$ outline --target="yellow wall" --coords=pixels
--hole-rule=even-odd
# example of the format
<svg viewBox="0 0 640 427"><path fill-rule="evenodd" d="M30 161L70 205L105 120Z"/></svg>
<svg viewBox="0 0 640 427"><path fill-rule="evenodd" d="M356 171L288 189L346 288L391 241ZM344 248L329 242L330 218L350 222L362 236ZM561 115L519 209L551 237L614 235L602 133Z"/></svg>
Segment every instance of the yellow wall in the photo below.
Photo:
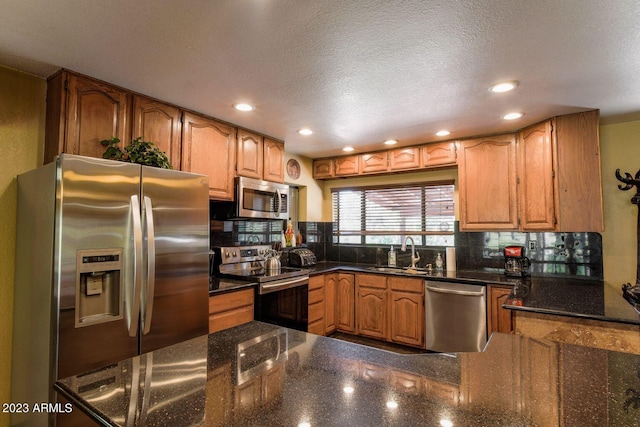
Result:
<svg viewBox="0 0 640 427"><path fill-rule="evenodd" d="M616 185L621 184L615 177L615 170L619 168L624 177L625 172L635 175L640 168L640 121L633 121L624 123L601 126L600 133L602 160L602 173L605 225L605 230L602 234L603 250L604 278L620 293L621 284L629 282L635 283L636 279L637 255L637 223L638 207L630 202L631 197L635 194L636 188L628 191L620 191Z"/></svg>
<svg viewBox="0 0 640 427"><path fill-rule="evenodd" d="M321 207L324 203L322 189L323 191L323 181L315 181L312 177L312 161L311 159L293 154L285 153L285 166L291 158L297 160L301 167L300 177L297 179L292 179L288 174L285 167L285 183L299 187L299 221L314 221L316 222L325 221L322 217L322 211Z"/></svg>
<svg viewBox="0 0 640 427"><path fill-rule="evenodd" d="M11 361L14 275L15 251L16 201L17 188L15 177L42 164L44 139L46 81L8 68L0 67L0 153L2 165L0 172L0 345L0 402L10 402L10 383ZM7 414L0 413L0 426L8 426L9 418Z"/></svg>

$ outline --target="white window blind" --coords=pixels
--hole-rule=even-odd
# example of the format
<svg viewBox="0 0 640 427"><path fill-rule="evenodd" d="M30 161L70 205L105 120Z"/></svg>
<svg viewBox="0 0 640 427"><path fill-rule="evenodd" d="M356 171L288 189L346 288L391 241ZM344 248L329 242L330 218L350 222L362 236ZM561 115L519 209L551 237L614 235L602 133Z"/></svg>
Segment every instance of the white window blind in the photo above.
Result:
<svg viewBox="0 0 640 427"><path fill-rule="evenodd" d="M454 186L451 182L428 184L409 184L393 187L372 187L337 189L332 190L334 241L343 244L401 244L401 236L412 236L417 244L428 245L453 245L454 221Z"/></svg>

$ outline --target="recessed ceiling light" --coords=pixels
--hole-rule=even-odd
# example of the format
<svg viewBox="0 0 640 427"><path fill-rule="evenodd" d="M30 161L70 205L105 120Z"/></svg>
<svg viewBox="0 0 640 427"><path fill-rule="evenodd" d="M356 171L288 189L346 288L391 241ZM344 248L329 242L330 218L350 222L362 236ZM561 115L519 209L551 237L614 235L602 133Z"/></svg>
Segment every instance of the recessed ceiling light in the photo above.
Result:
<svg viewBox="0 0 640 427"><path fill-rule="evenodd" d="M436 136L442 137L450 135L450 132L447 130L441 130L437 132L436 131Z"/></svg>
<svg viewBox="0 0 640 427"><path fill-rule="evenodd" d="M507 82L503 82L497 83L491 86L490 86L489 90L495 93L502 93L510 91L514 89L518 86L518 82L516 81L509 81Z"/></svg>
<svg viewBox="0 0 640 427"><path fill-rule="evenodd" d="M397 144L398 141L393 139L387 139L389 140L385 140L384 143L386 145L393 145Z"/></svg>
<svg viewBox="0 0 640 427"><path fill-rule="evenodd" d="M351 152L354 151L354 148L350 146L346 146L348 147L345 147L344 146L343 151L347 152Z"/></svg>
<svg viewBox="0 0 640 427"><path fill-rule="evenodd" d="M307 128L303 128L298 131L299 134L307 136L314 134L312 130Z"/></svg>
<svg viewBox="0 0 640 427"><path fill-rule="evenodd" d="M255 107L249 104L243 103L236 103L238 104L234 104L233 106L236 110L245 112L252 111L256 108Z"/></svg>
<svg viewBox="0 0 640 427"><path fill-rule="evenodd" d="M523 113L516 112L512 112L505 115L503 117L504 120L514 120L522 117L523 115Z"/></svg>

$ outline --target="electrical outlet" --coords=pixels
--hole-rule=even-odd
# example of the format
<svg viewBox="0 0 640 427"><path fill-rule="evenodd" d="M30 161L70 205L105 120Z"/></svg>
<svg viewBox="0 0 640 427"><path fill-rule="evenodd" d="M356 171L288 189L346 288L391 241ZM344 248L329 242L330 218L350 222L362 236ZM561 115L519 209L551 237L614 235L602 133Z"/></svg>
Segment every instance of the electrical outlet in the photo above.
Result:
<svg viewBox="0 0 640 427"><path fill-rule="evenodd" d="M530 240L529 243L529 250L533 252L537 250L537 241L535 240Z"/></svg>

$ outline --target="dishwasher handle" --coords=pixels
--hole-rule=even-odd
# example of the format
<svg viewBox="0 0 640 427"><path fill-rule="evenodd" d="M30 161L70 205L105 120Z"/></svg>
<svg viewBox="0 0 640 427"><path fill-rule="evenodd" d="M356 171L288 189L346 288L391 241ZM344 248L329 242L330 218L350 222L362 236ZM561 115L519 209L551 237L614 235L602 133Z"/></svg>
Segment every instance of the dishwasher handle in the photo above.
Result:
<svg viewBox="0 0 640 427"><path fill-rule="evenodd" d="M427 291L458 295L473 296L482 296L484 295L484 291L475 292L469 291L456 290L440 288L428 287L430 286L426 285L426 289Z"/></svg>

